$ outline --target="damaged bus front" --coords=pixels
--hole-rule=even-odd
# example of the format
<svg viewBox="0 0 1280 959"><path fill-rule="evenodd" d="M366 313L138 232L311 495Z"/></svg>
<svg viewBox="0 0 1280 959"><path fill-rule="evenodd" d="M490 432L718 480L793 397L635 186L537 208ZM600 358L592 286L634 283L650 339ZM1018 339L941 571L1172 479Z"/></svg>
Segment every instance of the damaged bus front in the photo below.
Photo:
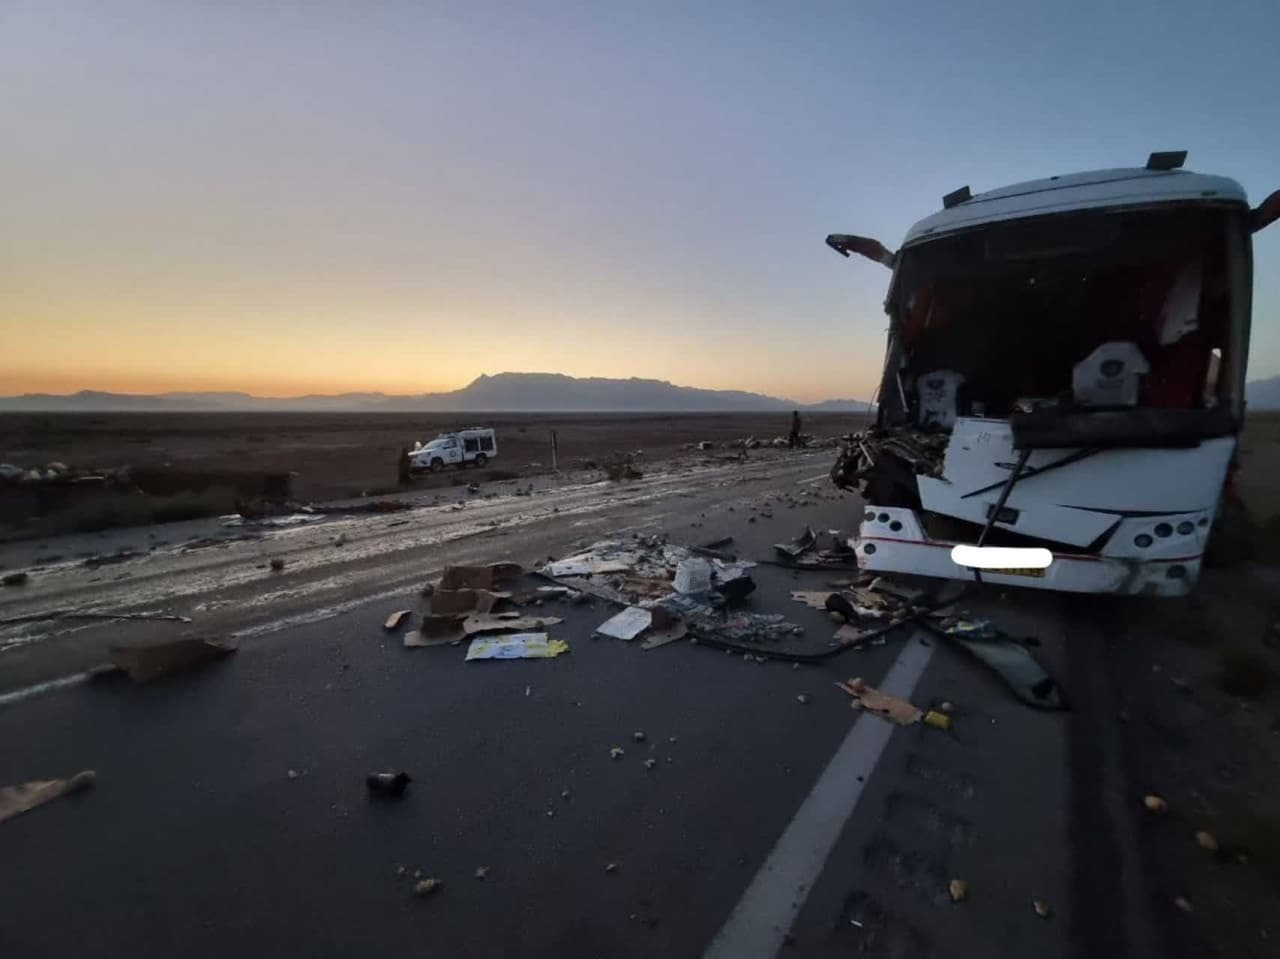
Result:
<svg viewBox="0 0 1280 959"><path fill-rule="evenodd" d="M1193 588L1232 463L1243 412L1252 287L1251 234L1280 216L1280 191L1253 210L1236 181L1179 170L1184 154L1153 154L1146 168L1093 172L1050 178L971 196L967 187L944 198L944 209L914 225L896 254L869 238L832 234L826 242L844 256L857 252L894 270L886 305L890 329L876 425L851 441L832 471L837 485L860 490L867 505L855 546L862 568L973 580L976 570L952 559L955 545L1011 548L1045 557L1049 564L981 570L983 581L1080 592L1179 595Z"/></svg>

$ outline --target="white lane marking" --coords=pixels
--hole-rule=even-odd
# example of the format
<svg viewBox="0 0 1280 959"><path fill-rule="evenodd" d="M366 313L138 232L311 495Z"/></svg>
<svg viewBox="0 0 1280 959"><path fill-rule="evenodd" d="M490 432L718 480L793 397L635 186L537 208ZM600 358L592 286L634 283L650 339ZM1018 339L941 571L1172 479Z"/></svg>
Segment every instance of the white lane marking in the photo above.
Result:
<svg viewBox="0 0 1280 959"><path fill-rule="evenodd" d="M4 706L19 702L31 697L86 681L92 675L86 671L43 682L6 693L0 694L0 706Z"/></svg>
<svg viewBox="0 0 1280 959"><path fill-rule="evenodd" d="M896 726L876 716L863 715L857 719L706 952L705 959L762 959L775 956L822 870L844 826L854 809ZM910 639L880 685L882 692L908 699L934 652L934 645L925 645L919 632Z"/></svg>

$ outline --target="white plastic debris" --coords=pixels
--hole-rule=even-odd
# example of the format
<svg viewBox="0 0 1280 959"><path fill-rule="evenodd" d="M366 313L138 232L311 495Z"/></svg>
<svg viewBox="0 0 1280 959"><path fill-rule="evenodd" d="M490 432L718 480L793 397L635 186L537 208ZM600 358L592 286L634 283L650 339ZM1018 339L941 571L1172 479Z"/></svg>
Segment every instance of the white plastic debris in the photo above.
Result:
<svg viewBox="0 0 1280 959"><path fill-rule="evenodd" d="M629 641L634 639L646 630L652 624L652 614L650 610L637 607L629 607L602 623L596 630L597 635Z"/></svg>
<svg viewBox="0 0 1280 959"><path fill-rule="evenodd" d="M690 558L682 561L678 564L674 580L674 586L677 592L688 595L705 592L711 589L712 581L712 573L710 564L705 560L697 558Z"/></svg>

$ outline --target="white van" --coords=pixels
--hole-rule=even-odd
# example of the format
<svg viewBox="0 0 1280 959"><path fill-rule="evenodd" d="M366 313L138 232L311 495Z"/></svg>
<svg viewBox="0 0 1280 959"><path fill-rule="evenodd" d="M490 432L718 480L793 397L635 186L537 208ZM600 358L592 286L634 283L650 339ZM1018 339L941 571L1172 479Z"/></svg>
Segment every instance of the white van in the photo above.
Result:
<svg viewBox="0 0 1280 959"><path fill-rule="evenodd" d="M482 468L497 454L496 435L492 428L465 428L457 431L442 434L425 445L417 448L410 453L410 462L412 471L440 471L447 465L455 465L460 468L470 463Z"/></svg>

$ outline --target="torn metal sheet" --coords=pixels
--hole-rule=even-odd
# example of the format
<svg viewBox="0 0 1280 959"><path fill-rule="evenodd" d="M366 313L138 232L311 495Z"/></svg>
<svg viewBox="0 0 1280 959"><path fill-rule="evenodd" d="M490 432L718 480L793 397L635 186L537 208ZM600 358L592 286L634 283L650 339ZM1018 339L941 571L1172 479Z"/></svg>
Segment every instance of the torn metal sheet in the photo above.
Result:
<svg viewBox="0 0 1280 959"><path fill-rule="evenodd" d="M774 545L774 550L781 555L794 560L813 548L816 542L816 535L811 527L806 527L802 534L794 540L788 543Z"/></svg>
<svg viewBox="0 0 1280 959"><path fill-rule="evenodd" d="M556 617L535 617L509 616L486 614L476 614L467 617L463 622L463 629L467 636L483 633L540 629L547 626L560 624L563 619Z"/></svg>
<svg viewBox="0 0 1280 959"><path fill-rule="evenodd" d="M973 655L998 674L1018 699L1034 707L1054 710L1067 708L1065 697L1056 682L1035 659L1025 646L1004 634L987 619L943 620L941 625L933 624L935 630Z"/></svg>
<svg viewBox="0 0 1280 959"><path fill-rule="evenodd" d="M444 569L438 588L442 590L455 590L472 589L493 590L495 586L521 575L524 570L516 563L498 563L484 566L449 566Z"/></svg>
<svg viewBox="0 0 1280 959"><path fill-rule="evenodd" d="M549 639L546 633L519 633L505 636L476 638L471 641L465 661L492 659L502 660L507 659L552 658L570 650L567 641L556 639Z"/></svg>
<svg viewBox="0 0 1280 959"><path fill-rule="evenodd" d="M852 704L853 709L869 712L900 725L909 725L919 722L923 714L921 710L909 702L884 693L868 685L860 678L853 678L844 683L837 683L836 686L852 696Z"/></svg>
<svg viewBox="0 0 1280 959"><path fill-rule="evenodd" d="M651 626L653 618L652 610L636 607L628 607L604 622L595 631L597 635L629 641L634 639Z"/></svg>
<svg viewBox="0 0 1280 959"><path fill-rule="evenodd" d="M221 638L188 638L141 646L114 646L108 648L108 656L112 664L124 671L136 682L147 682L163 675L189 670L221 658L235 651L237 646L234 640Z"/></svg>
<svg viewBox="0 0 1280 959"><path fill-rule="evenodd" d="M96 780L96 773L92 770L83 770L65 779L41 780L32 781L13 786L0 787L0 822L35 808L61 796L77 792L92 786Z"/></svg>

